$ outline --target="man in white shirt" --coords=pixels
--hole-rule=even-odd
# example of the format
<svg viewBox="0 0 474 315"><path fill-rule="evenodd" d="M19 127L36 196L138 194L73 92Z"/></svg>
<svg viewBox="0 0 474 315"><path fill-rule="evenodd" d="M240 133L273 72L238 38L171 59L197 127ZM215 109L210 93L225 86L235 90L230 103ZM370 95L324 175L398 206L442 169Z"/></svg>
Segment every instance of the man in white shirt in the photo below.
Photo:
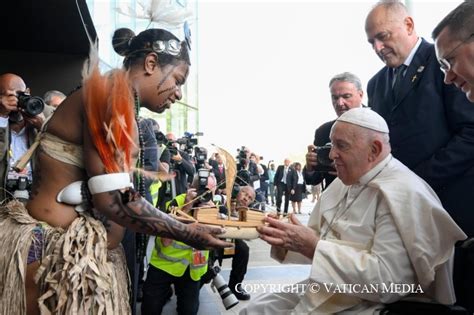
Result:
<svg viewBox="0 0 474 315"><path fill-rule="evenodd" d="M41 114L34 116L29 116L21 112L18 107L18 93L23 92L29 95L29 90L21 77L14 74L7 73L0 76L0 185L0 203L9 195L6 191L7 181L9 182L9 193L13 193L15 189L20 190L17 184L11 184L18 181L20 177L27 178L30 183L32 178L30 163L22 172L17 172L12 169L12 165L26 152L30 145L34 140L36 131L35 129L39 130L44 120L44 116ZM16 196L27 199L28 195Z"/></svg>
<svg viewBox="0 0 474 315"><path fill-rule="evenodd" d="M290 216L289 224L267 217L268 226L260 228L261 238L272 245L272 256L285 263L305 263L313 265L309 277L304 283L306 292L270 294L258 297L241 313L315 314L344 312L344 314L369 314L410 294L444 304L452 304L455 300L452 282L452 260L455 242L467 237L443 208L434 191L421 179L391 155L387 125L383 118L368 108L354 108L339 117L333 127L330 135L332 146L330 156L335 162L338 177L322 195L310 217L308 227L302 226L294 216ZM402 290L403 285L411 290Z"/></svg>

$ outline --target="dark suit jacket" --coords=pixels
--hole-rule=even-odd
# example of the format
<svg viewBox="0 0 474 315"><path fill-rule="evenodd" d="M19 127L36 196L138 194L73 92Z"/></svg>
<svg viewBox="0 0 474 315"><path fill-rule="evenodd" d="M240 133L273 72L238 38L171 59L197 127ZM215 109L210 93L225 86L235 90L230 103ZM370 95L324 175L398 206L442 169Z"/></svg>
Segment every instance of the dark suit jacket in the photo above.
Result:
<svg viewBox="0 0 474 315"><path fill-rule="evenodd" d="M392 148L392 154L430 184L437 193L446 209L469 236L474 236L474 212L472 208L474 200L474 105L470 104L464 94L452 85L444 85L443 80L444 76L439 67L433 45L423 40L406 72L402 82L400 93L394 102L391 88L392 70L385 66L369 81L367 90L370 107L386 119L390 130L390 141Z"/></svg>
<svg viewBox="0 0 474 315"><path fill-rule="evenodd" d="M304 166L303 173L306 184L311 185L316 185L320 183L325 179L325 184L323 190L337 177L326 172L315 172L309 173ZM316 129L315 134L313 145L317 146L323 146L330 142L330 132L332 127L335 122L335 120L325 123Z"/></svg>
<svg viewBox="0 0 474 315"><path fill-rule="evenodd" d="M284 183L282 181L282 180L284 173L284 165L279 165L277 168L274 179L274 184L275 186L280 185L284 185ZM289 188L288 183L288 179L292 177L295 172L295 170L291 167L289 167L287 173L286 184Z"/></svg>

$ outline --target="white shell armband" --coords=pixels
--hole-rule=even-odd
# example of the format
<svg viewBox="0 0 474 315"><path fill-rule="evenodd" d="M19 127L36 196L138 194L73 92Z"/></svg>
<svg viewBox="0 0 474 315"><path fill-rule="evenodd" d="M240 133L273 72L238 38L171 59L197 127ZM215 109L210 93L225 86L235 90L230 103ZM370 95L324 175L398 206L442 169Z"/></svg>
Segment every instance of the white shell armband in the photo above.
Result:
<svg viewBox="0 0 474 315"><path fill-rule="evenodd" d="M113 173L111 174L107 174L95 176L89 179L88 184L89 190L92 195L105 192L124 189L126 188L133 187L133 185L130 181L130 175L127 173Z"/></svg>

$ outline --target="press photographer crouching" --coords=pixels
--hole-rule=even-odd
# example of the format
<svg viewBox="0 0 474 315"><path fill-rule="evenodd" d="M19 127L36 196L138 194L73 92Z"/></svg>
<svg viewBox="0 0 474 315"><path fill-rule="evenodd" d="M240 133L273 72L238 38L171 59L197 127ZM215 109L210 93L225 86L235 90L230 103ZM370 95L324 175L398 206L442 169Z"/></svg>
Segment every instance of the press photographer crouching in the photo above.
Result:
<svg viewBox="0 0 474 315"><path fill-rule="evenodd" d="M14 168L17 161L24 155L35 139L37 131L39 131L44 121L44 116L42 112L44 108L44 102L40 97L29 96L29 90L21 77L10 73L0 75L0 94L1 98L0 111L0 169L1 183L0 200L4 202L12 198L16 198L23 201L28 200L32 177L32 166L29 162L25 167L20 169Z"/></svg>
<svg viewBox="0 0 474 315"><path fill-rule="evenodd" d="M173 284L177 300L177 314L197 314L199 307L199 293L201 286L201 278L208 270L209 250L197 250L181 242L161 237L156 237L155 244L151 257L146 279L143 288L142 315L161 314L164 306L172 295L171 283ZM200 168L194 179L192 186L186 193L178 195L166 205L168 211L173 207L182 206L181 210L191 215L192 207L213 206L212 195L216 185L215 177L208 170L204 172L205 168ZM202 185L205 185L204 192L211 191L197 200L196 198L203 189ZM222 289L222 283L218 286Z"/></svg>
<svg viewBox="0 0 474 315"><path fill-rule="evenodd" d="M222 249L211 252L210 265L212 267L217 260L221 266L224 258L232 258L232 266L229 278L229 288L239 300L249 300L251 296L245 290L241 285L244 279L247 269L249 258L249 248L245 241L241 239L234 239L234 249ZM224 215L231 213L232 215L236 215L236 210L240 207L249 207L255 201L256 193L252 186L242 186L234 185L233 194L235 197L232 203L233 210L230 211L224 206L225 202L219 207L220 213ZM208 275L202 276L205 282Z"/></svg>

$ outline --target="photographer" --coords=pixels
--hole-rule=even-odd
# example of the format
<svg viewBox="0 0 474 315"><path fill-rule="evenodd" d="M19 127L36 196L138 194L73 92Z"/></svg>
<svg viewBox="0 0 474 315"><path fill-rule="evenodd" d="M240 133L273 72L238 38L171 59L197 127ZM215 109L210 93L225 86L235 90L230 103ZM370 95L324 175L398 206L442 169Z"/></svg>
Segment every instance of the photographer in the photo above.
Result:
<svg viewBox="0 0 474 315"><path fill-rule="evenodd" d="M1 98L0 113L0 158L1 162L0 170L1 182L0 201L5 203L5 199L14 194L17 198L28 199L28 190L31 184L32 176L32 167L29 163L21 172L17 172L11 168L17 160L23 156L35 139L36 133L41 127L44 121L44 115L41 113L44 107L44 103L39 97L29 97L29 90L21 77L14 74L7 73L0 76L0 94Z"/></svg>
<svg viewBox="0 0 474 315"><path fill-rule="evenodd" d="M228 286L232 292L236 296L238 300L249 300L251 296L242 286L243 281L246 273L249 259L249 248L245 241L241 239L235 239L234 243L235 245L234 254L230 256L225 255L223 249L217 250L217 255L216 259L220 259L232 257L232 266L229 278ZM256 193L252 186L240 186L235 199L235 204L236 208L241 207L249 207L255 201ZM220 213L228 213L226 206L220 206ZM236 211L236 209L231 209L231 213Z"/></svg>
<svg viewBox="0 0 474 315"><path fill-rule="evenodd" d="M209 251L205 250L196 250L182 242L176 241L168 238L156 237L155 244L151 257L146 279L143 288L143 299L141 311L143 315L161 314L163 308L167 301L172 295L171 283L173 284L177 299L177 314L197 314L199 307L199 293L201 286L201 277L208 271L208 263ZM214 191L216 186L215 177L208 172L204 182L200 180L204 179L196 176L192 186L187 192L179 195L169 202L167 202L166 209L169 210L173 206L182 207L181 210L190 214L193 206L215 206L212 202L212 198L202 198L195 201L195 204L189 203L198 196L202 184L206 190Z"/></svg>
<svg viewBox="0 0 474 315"><path fill-rule="evenodd" d="M249 149L243 146L239 149L237 149L238 153L237 160L237 170L238 170L237 174L236 183L241 186L249 185L255 188L254 183L260 179L258 168L256 163L250 159L251 153Z"/></svg>
<svg viewBox="0 0 474 315"><path fill-rule="evenodd" d="M329 135L331 128L336 120L332 120L323 124L316 130L313 145L308 145L308 152L306 155L306 165L303 170L303 173L306 184L311 185L315 185L322 183L323 190L336 178L335 171L327 171L333 168L326 165L321 165L321 156L318 162L317 147L322 147L330 142ZM361 107L363 94L362 85L360 79L352 73L344 72L333 77L330 81L329 85L333 107L338 117L350 109ZM329 153L329 149L323 149L323 153Z"/></svg>
<svg viewBox="0 0 474 315"><path fill-rule="evenodd" d="M195 170L190 157L188 153L184 151L179 149L179 145L175 136L172 132L166 134L166 138L170 144L168 147L172 146L172 151L170 148L171 158L171 171L174 171L176 175L174 179L175 186L176 190L176 195L178 195L186 192L188 187L188 177L193 178Z"/></svg>

